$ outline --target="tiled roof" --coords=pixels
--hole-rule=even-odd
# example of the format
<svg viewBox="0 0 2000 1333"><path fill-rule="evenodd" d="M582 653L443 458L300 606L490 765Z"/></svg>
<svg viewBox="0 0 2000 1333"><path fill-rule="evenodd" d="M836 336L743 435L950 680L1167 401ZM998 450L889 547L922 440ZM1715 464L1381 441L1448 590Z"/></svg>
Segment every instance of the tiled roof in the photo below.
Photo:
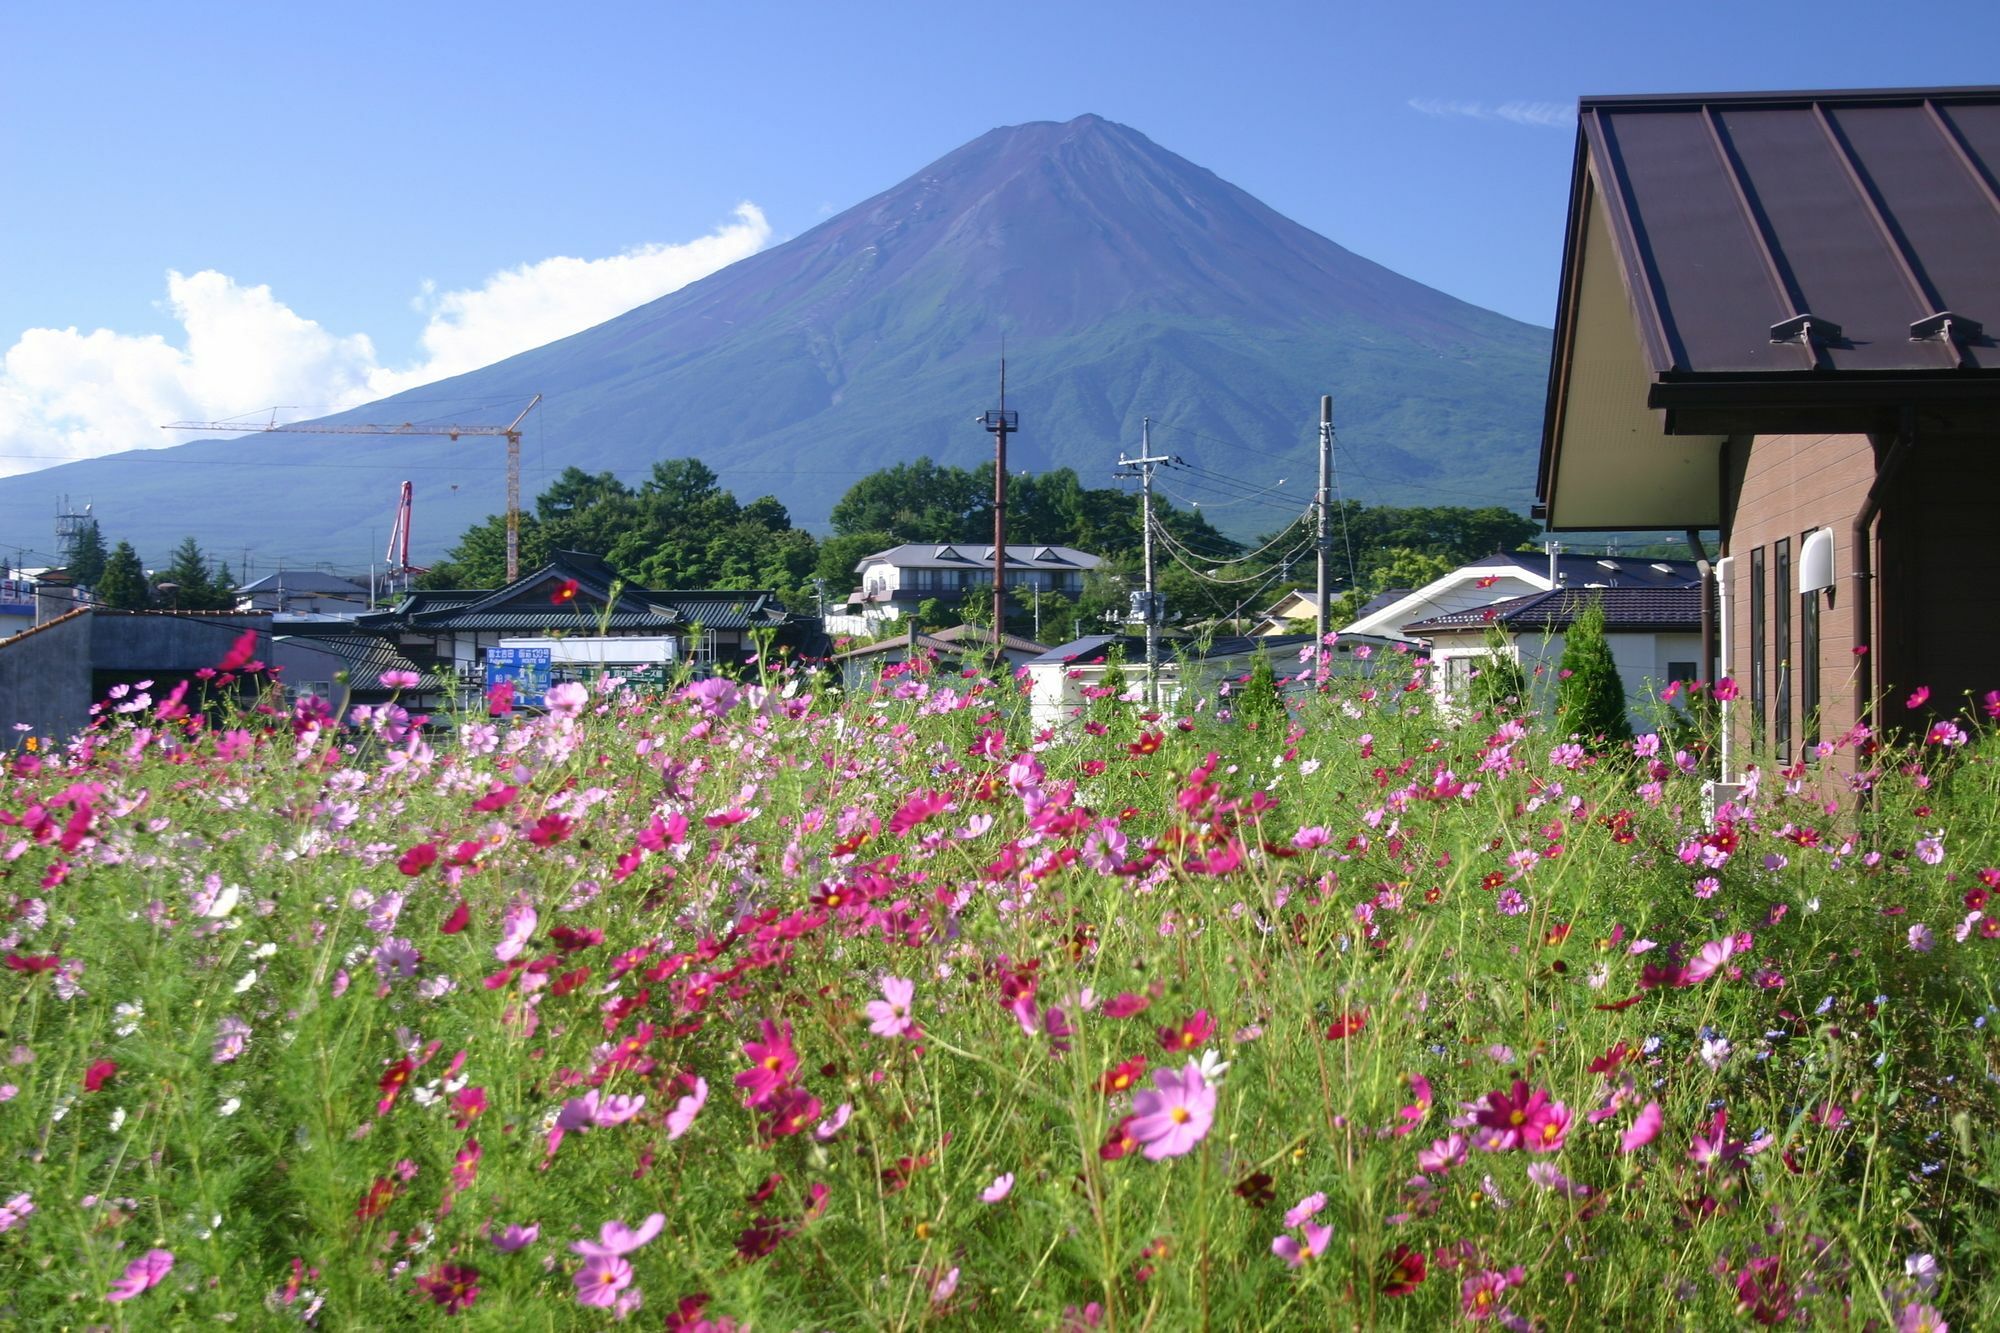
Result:
<svg viewBox="0 0 2000 1333"><path fill-rule="evenodd" d="M1404 632L1415 635L1483 628L1490 624L1511 630L1561 631L1567 628L1590 601L1597 600L1603 605L1607 631L1693 631L1700 627L1702 586L1662 587L1563 588L1534 594L1405 624Z"/></svg>
<svg viewBox="0 0 2000 1333"><path fill-rule="evenodd" d="M983 543L905 543L865 556L855 566L856 573L871 564L886 563L902 568L991 569L993 562L993 545L988 541ZM1101 557L1066 546L1008 543L1006 547L1008 568L1043 570L1090 570L1102 563Z"/></svg>

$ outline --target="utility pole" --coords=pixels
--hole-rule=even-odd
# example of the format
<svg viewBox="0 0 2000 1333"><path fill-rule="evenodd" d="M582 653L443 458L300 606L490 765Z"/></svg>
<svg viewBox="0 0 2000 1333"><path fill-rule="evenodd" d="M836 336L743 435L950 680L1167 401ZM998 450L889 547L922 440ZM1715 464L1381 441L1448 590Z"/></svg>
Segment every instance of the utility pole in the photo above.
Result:
<svg viewBox="0 0 2000 1333"><path fill-rule="evenodd" d="M1142 510L1144 589L1141 604L1145 633L1145 653L1148 704L1153 707L1158 707L1158 672L1157 629L1161 618L1161 600L1156 590L1153 539L1152 478L1156 465L1172 461L1171 456L1153 456L1150 452L1150 417L1142 419L1141 456L1129 459L1121 452L1119 460L1120 476L1139 476L1142 487Z"/></svg>
<svg viewBox="0 0 2000 1333"><path fill-rule="evenodd" d="M1006 442L1008 434L1018 431L1018 412L1005 409L1005 360L1003 351L1000 367L1000 408L982 413L978 419L987 431L995 436L994 525L992 613L993 617L992 640L996 660L1000 659L1004 620L1004 583L1006 559L1005 527Z"/></svg>
<svg viewBox="0 0 2000 1333"><path fill-rule="evenodd" d="M1330 629L1330 569L1332 546L1330 515L1333 456L1332 395L1323 395L1321 399L1321 415L1319 431L1319 480L1317 498L1317 556L1317 635L1322 649Z"/></svg>

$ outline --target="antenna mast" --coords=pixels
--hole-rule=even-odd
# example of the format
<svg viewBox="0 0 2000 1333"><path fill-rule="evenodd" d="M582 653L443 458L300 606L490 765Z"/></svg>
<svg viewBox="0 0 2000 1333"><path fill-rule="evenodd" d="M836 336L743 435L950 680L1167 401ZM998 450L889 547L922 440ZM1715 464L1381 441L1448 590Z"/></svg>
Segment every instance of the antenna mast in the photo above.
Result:
<svg viewBox="0 0 2000 1333"><path fill-rule="evenodd" d="M1008 434L1018 431L1018 413L1005 408L1005 362L1003 337L1000 365L1000 408L996 411L987 411L978 418L984 428L995 436L994 532L992 610L994 655L999 660L1004 626L1004 581L1006 560L1005 525L1006 442Z"/></svg>

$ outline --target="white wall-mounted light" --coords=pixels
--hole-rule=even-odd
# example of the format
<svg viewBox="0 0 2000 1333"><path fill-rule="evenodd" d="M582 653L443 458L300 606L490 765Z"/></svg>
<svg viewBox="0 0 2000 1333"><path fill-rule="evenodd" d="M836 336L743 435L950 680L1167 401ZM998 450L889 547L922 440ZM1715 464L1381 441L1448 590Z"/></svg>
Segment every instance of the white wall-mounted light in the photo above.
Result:
<svg viewBox="0 0 2000 1333"><path fill-rule="evenodd" d="M1821 528L1807 535L1802 543L1798 564L1799 589L1801 593L1819 591L1834 585L1834 534L1832 528Z"/></svg>

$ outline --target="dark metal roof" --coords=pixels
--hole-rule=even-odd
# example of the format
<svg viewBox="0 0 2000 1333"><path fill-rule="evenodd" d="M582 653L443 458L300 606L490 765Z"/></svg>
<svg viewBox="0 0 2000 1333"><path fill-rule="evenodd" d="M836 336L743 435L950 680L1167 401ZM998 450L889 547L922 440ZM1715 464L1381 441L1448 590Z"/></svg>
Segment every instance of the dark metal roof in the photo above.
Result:
<svg viewBox="0 0 2000 1333"><path fill-rule="evenodd" d="M1556 577L1573 588L1595 585L1618 586L1678 587L1698 582L1700 576L1694 560L1688 559L1659 560L1638 556L1601 556L1584 553L1562 552L1556 556ZM1548 577L1549 556L1534 553L1510 552L1473 563L1482 566L1498 561L1511 563L1526 571Z"/></svg>
<svg viewBox="0 0 2000 1333"><path fill-rule="evenodd" d="M1699 631L1702 589L1699 585L1671 587L1562 588L1406 624L1405 633L1424 635L1451 631L1480 630L1491 624L1510 630L1560 631L1566 629L1589 603L1597 600L1603 607L1607 631Z"/></svg>
<svg viewBox="0 0 2000 1333"><path fill-rule="evenodd" d="M1907 92L1582 99L1578 120L1620 249L1651 367L1659 375L1798 374L1824 370L1926 372L2000 366L1983 324L2000 331L2000 210L2000 88ZM1947 312L1956 315L1955 340L1916 325Z"/></svg>
<svg viewBox="0 0 2000 1333"><path fill-rule="evenodd" d="M1730 433L1890 429L1904 408L1946 409L1973 425L2000 412L2000 87L1582 98L1538 488L1554 527L1676 527L1714 523L1705 454ZM1560 455L1583 450L1667 453L1690 470L1677 482L1671 462L1653 458L1631 494L1674 495L1659 502L1607 502L1604 460L1574 470L1567 516L1556 511ZM1618 287L1631 322L1612 336L1586 274ZM1663 432L1687 443L1663 452L1643 437ZM1630 352L1606 347L1630 329Z"/></svg>

